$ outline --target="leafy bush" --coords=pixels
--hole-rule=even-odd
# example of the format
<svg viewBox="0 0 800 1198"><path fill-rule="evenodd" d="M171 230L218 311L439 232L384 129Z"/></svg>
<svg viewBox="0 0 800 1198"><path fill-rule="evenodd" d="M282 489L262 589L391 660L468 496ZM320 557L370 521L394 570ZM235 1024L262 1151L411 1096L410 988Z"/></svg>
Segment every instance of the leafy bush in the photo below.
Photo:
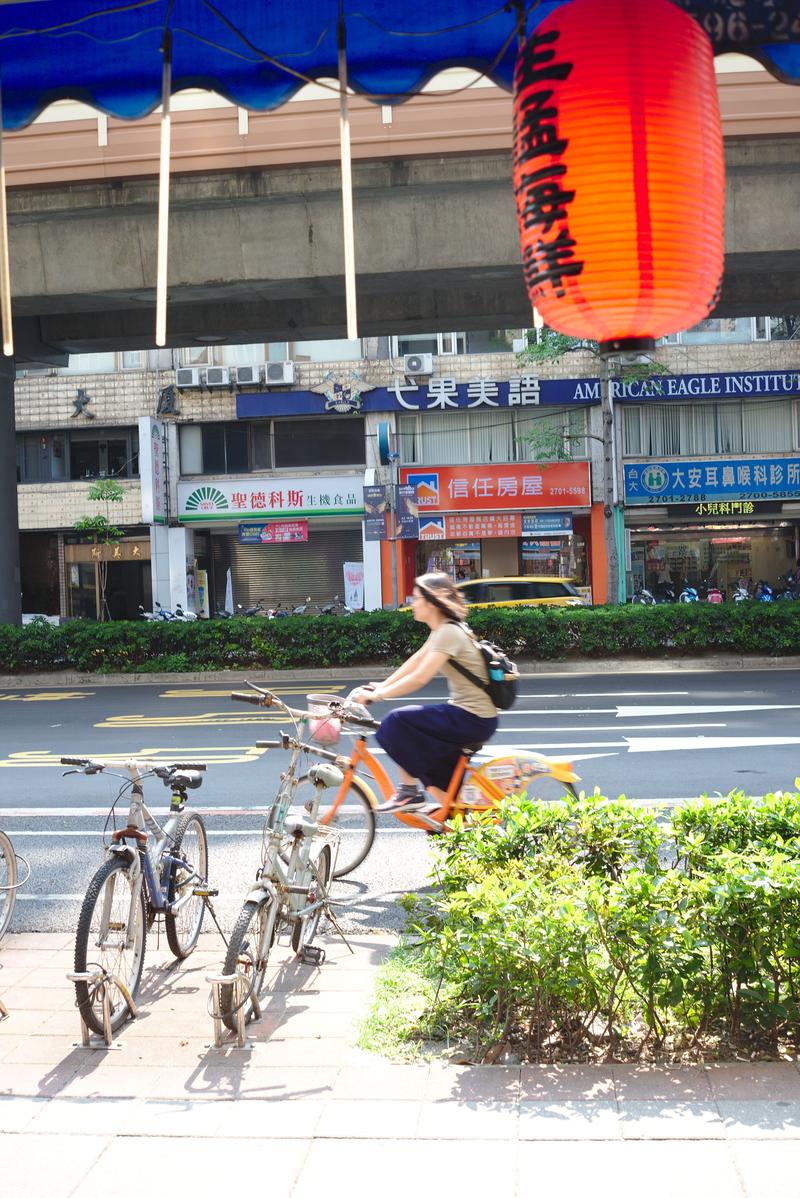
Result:
<svg viewBox="0 0 800 1198"><path fill-rule="evenodd" d="M508 801L497 824L484 816L459 825L440 844L435 870L439 891L412 902L414 926L426 969L442 982L448 996L446 1007L435 1014L454 1033L469 1030L484 1038L516 1041L530 1057L568 1059L648 1052L725 1054L727 1044L773 1055L782 1047L800 1045L800 793L778 794L757 801L737 792L720 801L703 800L678 809L669 825L656 812L594 795L552 806Z"/></svg>
<svg viewBox="0 0 800 1198"><path fill-rule="evenodd" d="M82 672L115 672L310 667L397 663L421 645L427 630L405 612L378 612L342 617L290 617L272 621L256 618L192 622L96 622L74 620L57 629L42 621L26 626L0 625L0 671L13 672L73 669ZM477 633L498 642L513 656L523 660L557 660L571 657L610 657L624 655L674 656L712 651L782 655L800 652L800 605L790 603L770 605L729 603L648 607L544 608L523 607L475 609L469 619Z"/></svg>

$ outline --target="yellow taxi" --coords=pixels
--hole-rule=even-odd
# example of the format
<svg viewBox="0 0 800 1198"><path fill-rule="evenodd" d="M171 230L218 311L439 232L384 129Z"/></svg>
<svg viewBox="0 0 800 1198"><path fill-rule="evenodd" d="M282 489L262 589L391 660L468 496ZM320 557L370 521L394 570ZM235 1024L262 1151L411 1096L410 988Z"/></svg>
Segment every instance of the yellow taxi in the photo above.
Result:
<svg viewBox="0 0 800 1198"><path fill-rule="evenodd" d="M569 579L557 577L526 575L528 576L484 578L457 583L457 587L469 606L506 606L519 605L582 606L586 603Z"/></svg>

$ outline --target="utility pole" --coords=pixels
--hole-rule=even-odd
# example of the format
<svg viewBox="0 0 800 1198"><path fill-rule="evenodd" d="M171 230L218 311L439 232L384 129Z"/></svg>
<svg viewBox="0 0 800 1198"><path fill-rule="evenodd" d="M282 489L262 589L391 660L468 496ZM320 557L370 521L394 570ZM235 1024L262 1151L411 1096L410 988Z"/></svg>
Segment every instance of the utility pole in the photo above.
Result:
<svg viewBox="0 0 800 1198"><path fill-rule="evenodd" d="M607 561L608 577L607 603L617 604L619 600L620 566L615 527L616 493L614 438L614 416L611 396L608 363L604 357L600 359L600 378L603 458L603 500L604 534Z"/></svg>

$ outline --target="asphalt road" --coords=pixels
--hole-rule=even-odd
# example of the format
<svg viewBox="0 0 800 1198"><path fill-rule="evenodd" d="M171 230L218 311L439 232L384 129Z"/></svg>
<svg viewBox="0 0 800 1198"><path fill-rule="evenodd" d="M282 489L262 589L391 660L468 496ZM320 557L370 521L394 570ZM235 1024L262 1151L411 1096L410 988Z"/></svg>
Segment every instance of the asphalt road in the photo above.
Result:
<svg viewBox="0 0 800 1198"><path fill-rule="evenodd" d="M208 815L211 879L220 889L219 910L224 926L232 923L258 862L259 813L275 790L282 754L253 748L257 739L273 737L288 721L230 702L228 685L137 685L65 691L0 691L0 823L32 865L31 879L20 893L12 927L18 930L72 930L87 883L102 858L102 826L119 784L107 776L61 776L60 755L135 756L206 761L209 767L202 789L191 793L191 804ZM493 746L531 748L573 760L586 788L645 801L681 801L699 794L742 788L754 794L792 785L800 770L800 671L684 672L628 675L554 675L525 679L516 707L503 715ZM399 927L403 919L395 896L426 884L431 864L431 840L384 817L372 855L350 880L339 884L342 895L360 900L345 919L346 926ZM291 703L302 706L306 691L347 691L354 683L333 687L328 683L293 683L276 689ZM162 808L166 794L156 781L147 793L152 808ZM434 683L421 697L442 698L443 686Z"/></svg>

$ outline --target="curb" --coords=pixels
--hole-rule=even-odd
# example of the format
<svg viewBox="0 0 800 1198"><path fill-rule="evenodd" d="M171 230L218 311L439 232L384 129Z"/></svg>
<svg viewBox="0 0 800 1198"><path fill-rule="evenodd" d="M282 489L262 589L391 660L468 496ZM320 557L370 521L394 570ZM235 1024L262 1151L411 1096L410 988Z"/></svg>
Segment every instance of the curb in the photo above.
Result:
<svg viewBox="0 0 800 1198"><path fill-rule="evenodd" d="M393 672L387 668L366 664L360 667L328 667L274 671L214 671L187 673L148 673L86 674L71 671L23 675L0 675L0 688L7 690L56 687L207 684L230 684L238 687L248 680L259 685L296 681L316 682L320 680L359 681L366 676L380 680ZM522 678L549 675L575 675L716 672L751 670L800 670L800 656L775 657L712 655L714 656L661 659L598 658L575 661L518 661Z"/></svg>

